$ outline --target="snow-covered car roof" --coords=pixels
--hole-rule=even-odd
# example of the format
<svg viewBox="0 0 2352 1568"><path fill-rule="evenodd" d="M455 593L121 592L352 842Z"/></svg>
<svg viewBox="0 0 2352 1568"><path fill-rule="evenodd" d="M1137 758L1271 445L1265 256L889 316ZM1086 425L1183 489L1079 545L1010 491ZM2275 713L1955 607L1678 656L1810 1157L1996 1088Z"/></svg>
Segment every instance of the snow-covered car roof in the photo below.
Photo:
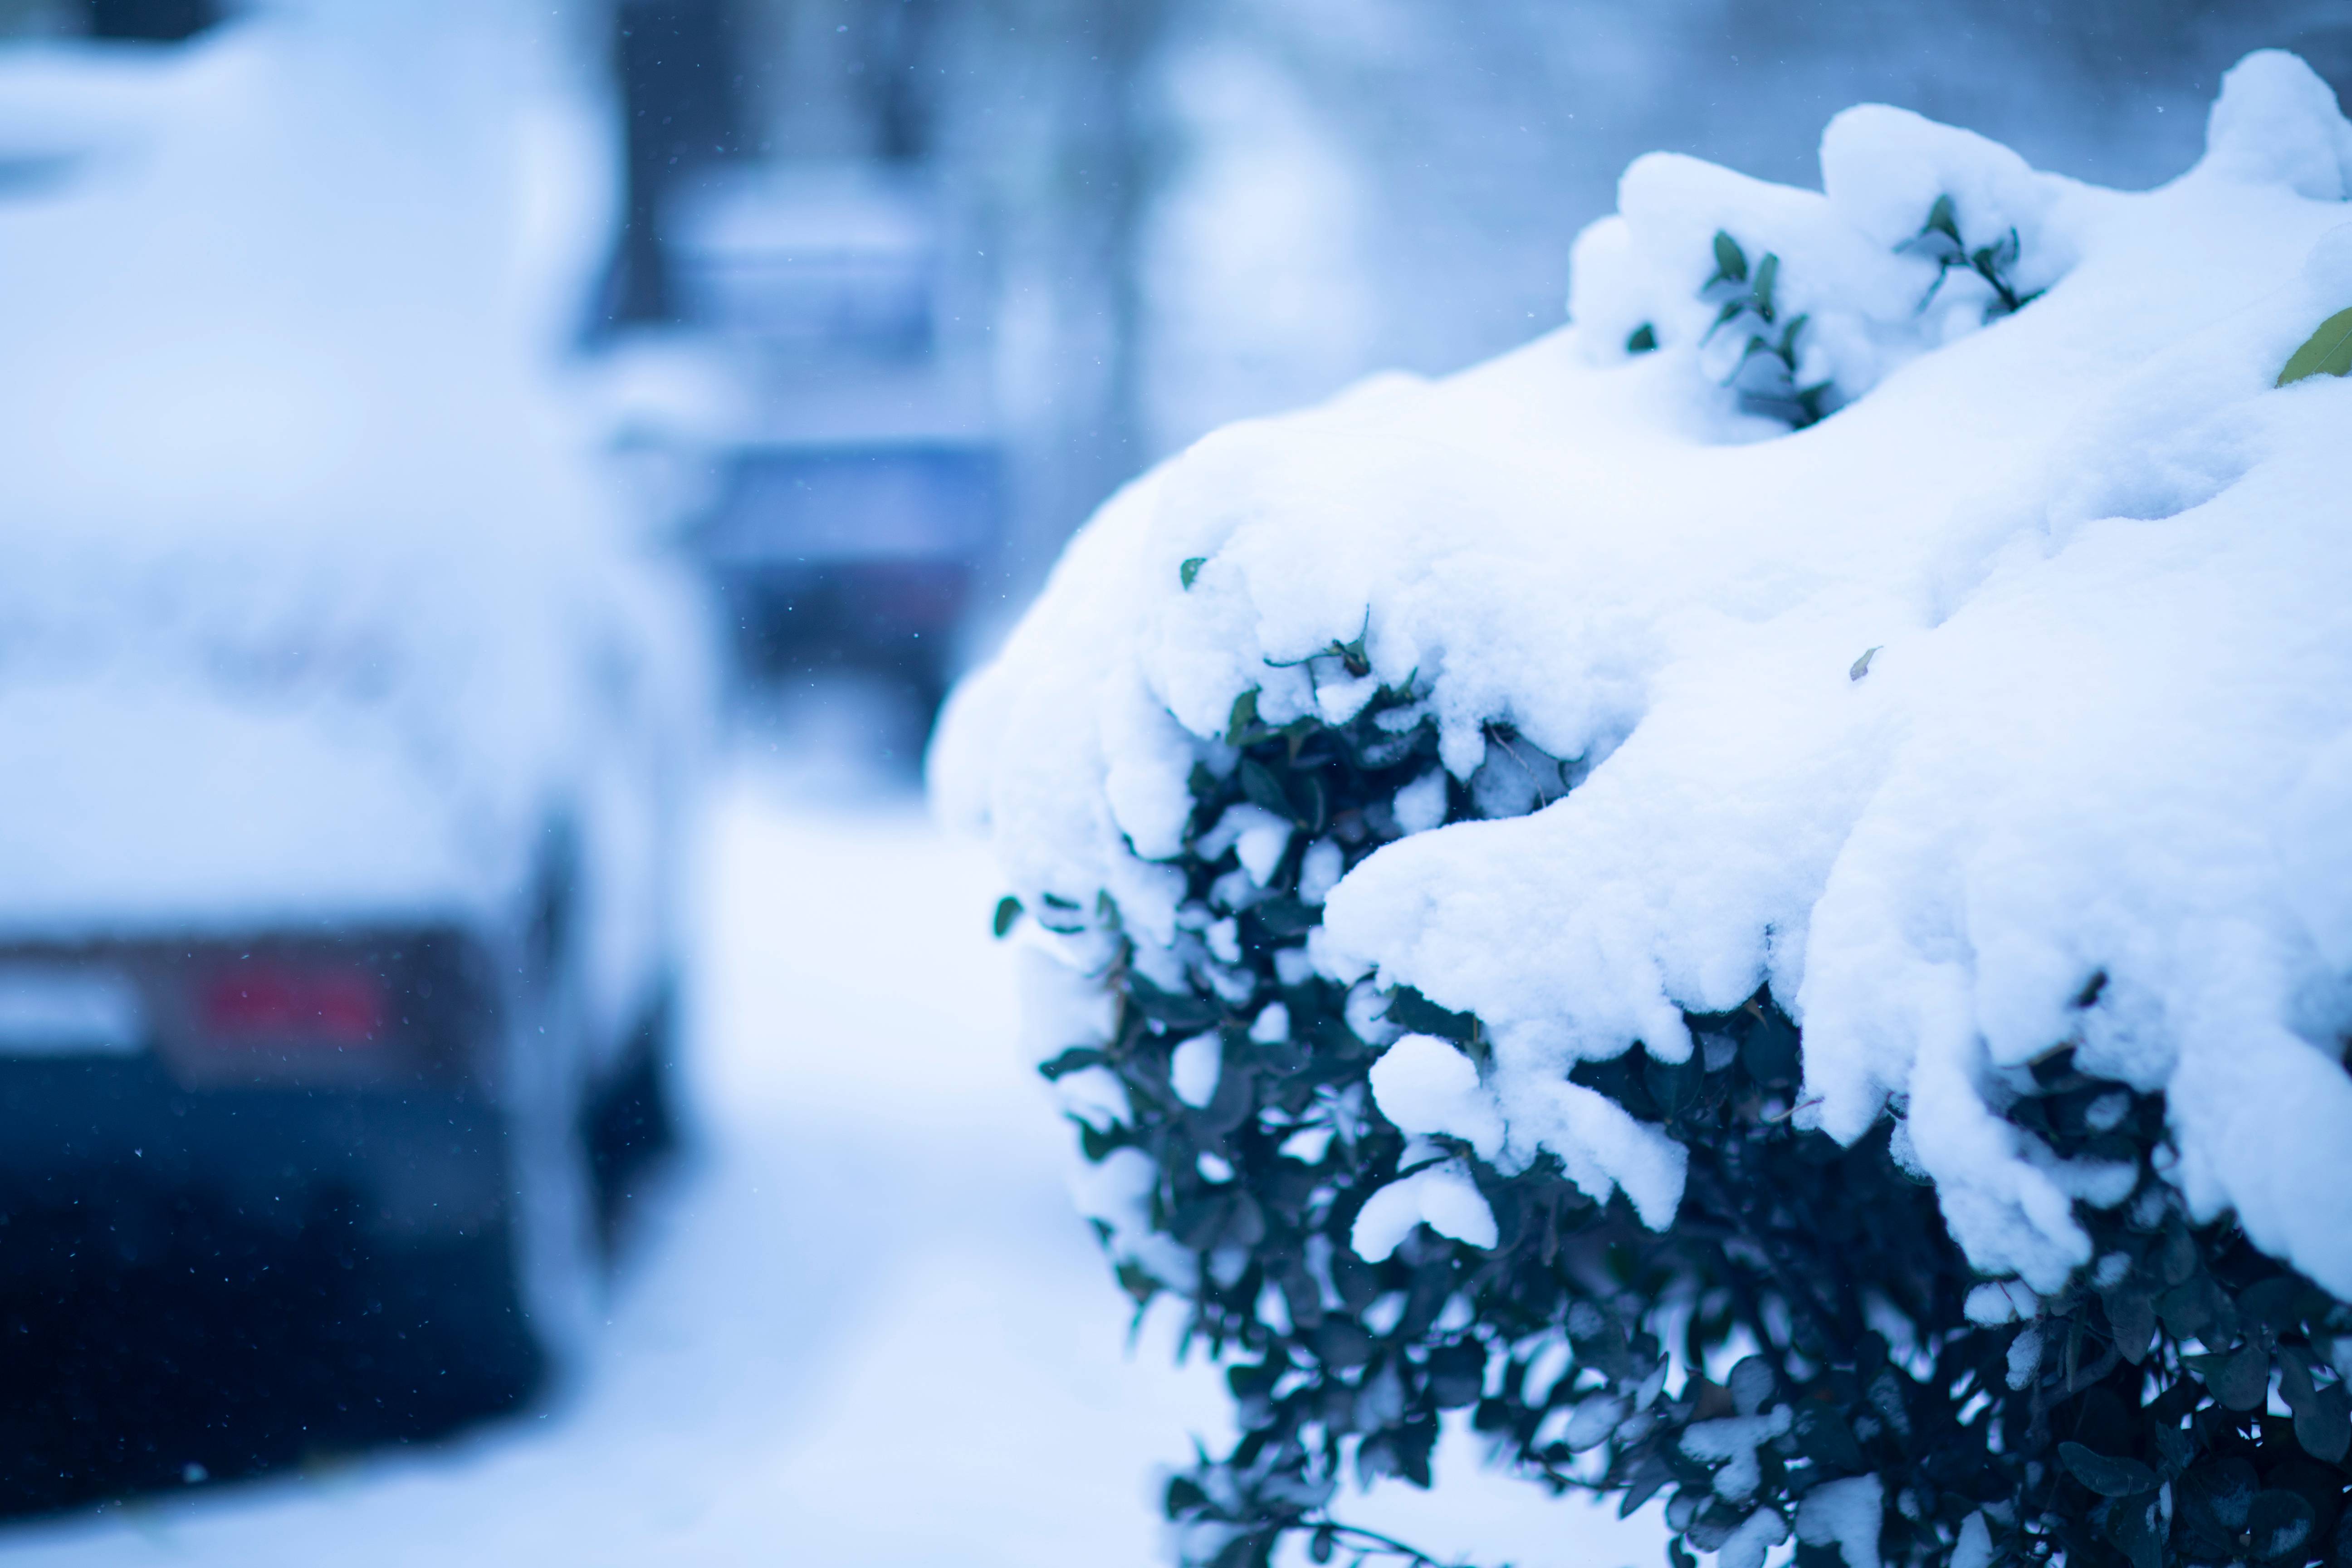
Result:
<svg viewBox="0 0 2352 1568"><path fill-rule="evenodd" d="M610 205L604 152L548 60L550 41L520 7L429 3L396 7L318 3L253 17L166 55L38 45L0 57L0 164L35 171L0 195L0 923L134 921L469 906L511 884L530 824L589 750L612 742L611 708L662 611L635 572L554 373Z"/></svg>
<svg viewBox="0 0 2352 1568"><path fill-rule="evenodd" d="M446 800L420 787L372 735L356 738L309 708L269 709L146 683L80 681L0 687L0 750L10 761L0 847L0 939L68 940L134 933L161 923L176 933L216 926L240 930L308 922L331 900L340 921L362 926L464 903L480 879Z"/></svg>

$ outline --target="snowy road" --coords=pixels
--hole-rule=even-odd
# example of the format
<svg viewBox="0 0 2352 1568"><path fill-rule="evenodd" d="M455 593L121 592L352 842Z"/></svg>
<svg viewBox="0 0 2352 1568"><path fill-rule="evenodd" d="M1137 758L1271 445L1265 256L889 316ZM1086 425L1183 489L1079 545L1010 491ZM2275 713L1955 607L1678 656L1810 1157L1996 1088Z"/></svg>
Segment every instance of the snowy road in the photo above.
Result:
<svg viewBox="0 0 2352 1568"><path fill-rule="evenodd" d="M700 1153L669 1194L614 1300L592 1366L544 1412L437 1449L367 1457L288 1479L134 1504L0 1532L0 1562L32 1564L794 1564L818 1568L1077 1568L1157 1561L1153 1470L1225 1431L1222 1393L1203 1369L1171 1370L1164 1338L1126 1353L1124 1304L1060 1187L1064 1132L1014 1041L1013 967L984 929L998 887L983 853L940 839L910 797L857 810L798 804L758 775L740 774L717 793L703 837L689 1079L699 1110ZM1391 1487L1348 1511L1438 1550L1590 1568L1658 1560L1657 1531L1473 1474L1466 1448L1440 1458L1457 1473L1443 1501Z"/></svg>

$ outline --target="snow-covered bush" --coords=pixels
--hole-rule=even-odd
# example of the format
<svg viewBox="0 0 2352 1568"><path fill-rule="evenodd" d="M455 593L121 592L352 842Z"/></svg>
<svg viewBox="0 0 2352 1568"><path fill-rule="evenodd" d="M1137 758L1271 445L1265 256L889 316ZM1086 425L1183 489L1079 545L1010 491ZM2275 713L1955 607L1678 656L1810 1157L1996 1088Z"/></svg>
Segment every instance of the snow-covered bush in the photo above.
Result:
<svg viewBox="0 0 2352 1568"><path fill-rule="evenodd" d="M1503 1458L1542 1483L1666 1501L1675 1559L1756 1568L1778 1547L1807 1568L2034 1560L2348 1564L2352 1352L2352 508L2343 484L2352 389L2341 377L2352 296L2352 127L2300 61L2270 52L2229 74L2198 167L2156 192L2118 194L2039 174L1984 140L1881 107L1841 114L1823 138L1824 193L1780 189L1681 158L1644 158L1574 253L1570 328L1450 381L1380 380L1311 413L1225 430L1128 489L1081 534L1003 656L952 701L932 762L942 808L993 834L1039 958L1034 1024L1082 1137L1081 1197L1134 1295L1177 1291L1229 1373L1245 1437L1168 1490L1183 1556L1239 1566L1303 1532L1312 1557L1389 1547L1328 1513L1344 1468L1424 1482L1442 1411L1466 1408Z"/></svg>

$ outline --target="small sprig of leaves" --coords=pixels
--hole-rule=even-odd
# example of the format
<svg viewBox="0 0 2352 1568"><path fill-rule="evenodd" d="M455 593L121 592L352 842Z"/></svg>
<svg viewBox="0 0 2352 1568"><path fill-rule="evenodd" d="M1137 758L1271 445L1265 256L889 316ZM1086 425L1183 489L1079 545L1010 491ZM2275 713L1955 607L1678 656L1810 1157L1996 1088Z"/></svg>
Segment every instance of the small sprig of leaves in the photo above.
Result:
<svg viewBox="0 0 2352 1568"><path fill-rule="evenodd" d="M1769 251L1751 268L1746 251L1727 231L1718 230L1712 240L1717 269L1700 292L1703 300L1721 302L1717 317L1701 341L1703 344L1726 328L1746 328L1749 333L1726 384L1736 388L1742 411L1780 419L1798 430L1819 422L1831 409L1833 386L1826 380L1805 386L1798 384L1799 342L1811 318L1801 313L1783 321L1774 297L1780 258Z"/></svg>
<svg viewBox="0 0 2352 1568"><path fill-rule="evenodd" d="M2021 294L2012 278L2021 252L2019 235L2013 226L1991 243L1972 247L1963 238L1956 205L1949 194L1937 196L1920 232L1896 247L1901 251L1920 255L1938 265L1937 276L1917 307L1924 311L1956 268L1979 277L1992 290L1982 313L1986 323L2015 312L2040 297L2041 290Z"/></svg>

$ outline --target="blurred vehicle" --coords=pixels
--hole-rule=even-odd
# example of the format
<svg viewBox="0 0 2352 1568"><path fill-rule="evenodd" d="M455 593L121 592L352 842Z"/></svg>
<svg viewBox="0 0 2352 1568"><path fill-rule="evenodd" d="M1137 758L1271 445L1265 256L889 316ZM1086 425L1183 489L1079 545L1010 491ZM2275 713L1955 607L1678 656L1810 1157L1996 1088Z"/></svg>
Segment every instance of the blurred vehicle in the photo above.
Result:
<svg viewBox="0 0 2352 1568"><path fill-rule="evenodd" d="M304 1286L344 1322L302 1352L345 1357L310 1380L335 1396L346 1373L374 1367L429 1426L525 1397L580 1335L598 1289L595 1252L644 1162L668 1142L674 840L699 736L702 672L685 591L632 549L555 370L613 207L606 149L541 7L431 0L394 6L321 0L229 22L182 46L40 43L0 53L0 1289L10 1314L45 1299L112 1301L92 1272L113 1268L214 1291L222 1320L166 1359L197 1398L205 1358L284 1359L274 1319L238 1320L276 1267L369 1271L365 1289ZM67 1446L65 1421L26 1434L24 1399L0 1423L0 1444ZM192 1475L251 1468L226 1420L218 1455L185 1457Z"/></svg>
<svg viewBox="0 0 2352 1568"><path fill-rule="evenodd" d="M985 361L963 352L941 314L951 286L940 208L926 181L905 166L875 163L739 165L707 175L673 202L665 221L675 307L738 384L737 417L723 426L674 433L697 447L711 482L681 522L686 544L709 575L743 672L768 679L812 663L881 671L901 681L928 716L951 679L956 638L976 579L1001 546L1005 513L1001 437L994 427Z"/></svg>

